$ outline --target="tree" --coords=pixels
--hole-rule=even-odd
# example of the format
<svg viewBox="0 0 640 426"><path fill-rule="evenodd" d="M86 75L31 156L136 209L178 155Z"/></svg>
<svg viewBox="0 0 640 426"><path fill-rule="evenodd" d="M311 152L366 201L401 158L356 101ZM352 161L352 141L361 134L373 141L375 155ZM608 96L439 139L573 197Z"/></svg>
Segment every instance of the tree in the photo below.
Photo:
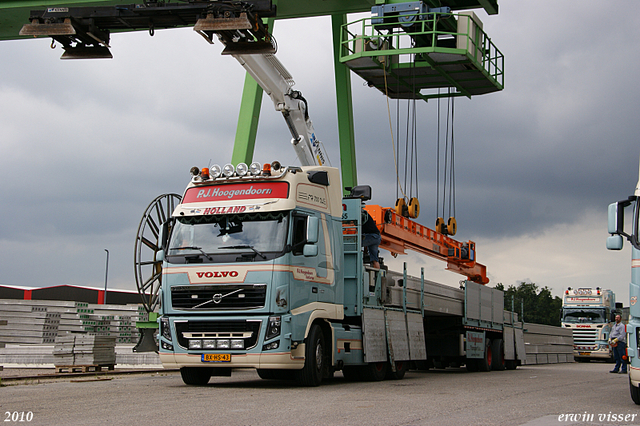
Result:
<svg viewBox="0 0 640 426"><path fill-rule="evenodd" d="M505 309L511 310L512 306L512 299L514 302L514 311L518 314L520 319L527 322L532 323L560 326L560 322L562 303L562 299L556 296L552 296L550 289L546 286L541 289L534 283L521 282L517 287L510 285L505 291L503 283L498 283L495 288L504 291L505 295ZM522 311L524 307L524 316Z"/></svg>

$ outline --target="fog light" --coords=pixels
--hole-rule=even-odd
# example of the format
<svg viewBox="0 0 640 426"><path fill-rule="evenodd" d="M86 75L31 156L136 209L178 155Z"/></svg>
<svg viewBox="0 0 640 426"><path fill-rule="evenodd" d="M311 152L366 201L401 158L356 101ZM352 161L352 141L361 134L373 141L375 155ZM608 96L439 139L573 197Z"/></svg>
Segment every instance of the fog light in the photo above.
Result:
<svg viewBox="0 0 640 426"><path fill-rule="evenodd" d="M162 341L161 345L163 349L171 351L173 351L173 346L170 344L166 342Z"/></svg>
<svg viewBox="0 0 640 426"><path fill-rule="evenodd" d="M234 173L235 170L233 165L231 164L226 164L222 169L222 174L226 177L232 177Z"/></svg>
<svg viewBox="0 0 640 426"><path fill-rule="evenodd" d="M241 163L237 165L236 169L237 175L241 177L246 175L248 172L248 167L245 163Z"/></svg>
<svg viewBox="0 0 640 426"><path fill-rule="evenodd" d="M231 340L230 345L231 343L231 349L244 349L244 340L240 339L241 340Z"/></svg>
<svg viewBox="0 0 640 426"><path fill-rule="evenodd" d="M201 349L202 347L202 340L189 340L189 349Z"/></svg>
<svg viewBox="0 0 640 426"><path fill-rule="evenodd" d="M222 340L218 340L217 343L217 348L220 349L229 349L230 347L230 340L226 339Z"/></svg>
<svg viewBox="0 0 640 426"><path fill-rule="evenodd" d="M256 176L260 174L262 170L262 168L261 164L257 162L253 162L249 167L249 171L251 175Z"/></svg>
<svg viewBox="0 0 640 426"><path fill-rule="evenodd" d="M263 345L263 351L277 349L279 346L279 341L280 340L276 341Z"/></svg>
<svg viewBox="0 0 640 426"><path fill-rule="evenodd" d="M214 349L217 347L216 344L216 340L203 340L203 349Z"/></svg>

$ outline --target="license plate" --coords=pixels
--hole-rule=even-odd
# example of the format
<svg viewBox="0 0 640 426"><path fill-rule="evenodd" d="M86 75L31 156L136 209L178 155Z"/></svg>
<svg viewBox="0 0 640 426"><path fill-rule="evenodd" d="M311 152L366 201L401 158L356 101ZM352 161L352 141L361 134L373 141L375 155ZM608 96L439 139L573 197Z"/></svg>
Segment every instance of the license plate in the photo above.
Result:
<svg viewBox="0 0 640 426"><path fill-rule="evenodd" d="M202 362L230 362L231 360L231 354L202 354L202 359L201 357Z"/></svg>
<svg viewBox="0 0 640 426"><path fill-rule="evenodd" d="M590 354L590 352L579 352L579 355L584 356L589 356Z"/></svg>

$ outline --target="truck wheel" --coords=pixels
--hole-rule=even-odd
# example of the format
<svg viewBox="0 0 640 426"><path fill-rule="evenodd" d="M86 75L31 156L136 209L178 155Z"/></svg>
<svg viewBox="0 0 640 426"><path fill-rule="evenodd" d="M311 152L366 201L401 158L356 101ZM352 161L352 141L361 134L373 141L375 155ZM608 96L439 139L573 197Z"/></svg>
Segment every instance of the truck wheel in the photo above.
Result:
<svg viewBox="0 0 640 426"><path fill-rule="evenodd" d="M633 401L636 405L640 405L640 388L636 387L632 385L631 380L629 383L631 397Z"/></svg>
<svg viewBox="0 0 640 426"><path fill-rule="evenodd" d="M366 381L381 381L385 379L387 370L387 362L378 362L374 363L370 363L363 367L362 374L362 378Z"/></svg>
<svg viewBox="0 0 640 426"><path fill-rule="evenodd" d="M320 385L322 381L323 375L325 356L325 345L322 330L318 324L312 324L306 343L305 354L305 363L302 370L297 371L296 378L301 385L311 387Z"/></svg>
<svg viewBox="0 0 640 426"><path fill-rule="evenodd" d="M484 358L479 360L478 359L478 363L479 371L487 372L491 370L493 355L492 357L492 348L490 339L486 339Z"/></svg>
<svg viewBox="0 0 640 426"><path fill-rule="evenodd" d="M182 367L180 371L183 382L188 385L200 386L204 386L208 383L210 379L212 374L211 367Z"/></svg>
<svg viewBox="0 0 640 426"><path fill-rule="evenodd" d="M478 361L480 360L474 359L467 359L466 362L466 370L469 372L477 372L479 368L478 365Z"/></svg>
<svg viewBox="0 0 640 426"><path fill-rule="evenodd" d="M505 369L504 350L504 344L502 339L496 339L492 341L492 353L493 357L492 362L491 369L495 371L502 371Z"/></svg>
<svg viewBox="0 0 640 426"><path fill-rule="evenodd" d="M505 368L508 370L514 370L517 368L517 364L516 360L506 360L505 363Z"/></svg>
<svg viewBox="0 0 640 426"><path fill-rule="evenodd" d="M387 368L387 372L385 378L389 380L400 380L404 377L407 370L409 366L409 361L396 361L395 364L396 371L395 372L391 369L391 365L392 364L388 363Z"/></svg>

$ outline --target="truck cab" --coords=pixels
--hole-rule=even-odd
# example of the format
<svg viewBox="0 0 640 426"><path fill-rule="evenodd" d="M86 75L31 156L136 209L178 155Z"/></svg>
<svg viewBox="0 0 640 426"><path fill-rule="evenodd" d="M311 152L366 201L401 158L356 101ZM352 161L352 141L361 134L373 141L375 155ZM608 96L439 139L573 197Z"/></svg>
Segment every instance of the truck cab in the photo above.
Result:
<svg viewBox="0 0 640 426"><path fill-rule="evenodd" d="M604 290L600 288L574 288L568 287L563 297L562 318L561 322L563 327L572 329L574 344L574 358L578 361L588 361L592 359L598 359L611 360L613 355L610 347L607 343L611 329L612 321L612 316L615 312L615 294L610 290Z"/></svg>
<svg viewBox="0 0 640 426"><path fill-rule="evenodd" d="M250 169L242 165L226 176L220 167L192 171L193 176L170 220L162 229L163 253L161 315L159 342L160 359L165 367L183 368L187 375L185 382L196 384L209 378L211 374L230 374L231 368L247 367L261 369L301 369L305 363L304 340L314 319L339 320L343 318L342 200L339 170L327 167L284 167L254 164Z"/></svg>

